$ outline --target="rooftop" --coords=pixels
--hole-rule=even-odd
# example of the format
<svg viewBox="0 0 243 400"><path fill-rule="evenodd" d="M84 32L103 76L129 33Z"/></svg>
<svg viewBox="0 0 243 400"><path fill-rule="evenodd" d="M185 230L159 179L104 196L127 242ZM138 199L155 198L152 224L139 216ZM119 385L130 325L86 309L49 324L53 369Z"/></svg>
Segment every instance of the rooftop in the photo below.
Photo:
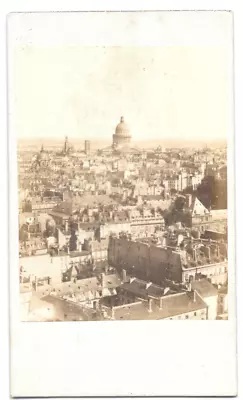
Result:
<svg viewBox="0 0 243 400"><path fill-rule="evenodd" d="M193 281L192 284L192 289L196 290L199 295L204 298L206 297L217 296L218 292L218 290L206 279L201 279L203 280Z"/></svg>
<svg viewBox="0 0 243 400"><path fill-rule="evenodd" d="M134 305L130 305L114 308L114 319L119 320L155 320L164 319L189 313L190 312L195 312L207 309L207 306L203 300L196 294L195 302L193 299L193 294L186 292L172 295L164 298L163 300L162 309L160 309L158 305L153 300L150 312L148 309L148 302L143 301Z"/></svg>
<svg viewBox="0 0 243 400"><path fill-rule="evenodd" d="M135 278L130 280L130 282L127 282L121 285L120 288L133 294L140 297L145 298L152 297L157 298L170 294L175 293L177 292L169 287L161 287L150 282L148 282Z"/></svg>

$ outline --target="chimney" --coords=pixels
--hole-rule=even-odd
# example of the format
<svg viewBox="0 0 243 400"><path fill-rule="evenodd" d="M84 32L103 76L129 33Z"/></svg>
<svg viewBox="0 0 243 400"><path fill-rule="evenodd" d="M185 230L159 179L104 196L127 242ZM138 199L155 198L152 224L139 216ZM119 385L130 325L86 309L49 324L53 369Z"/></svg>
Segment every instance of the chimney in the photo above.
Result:
<svg viewBox="0 0 243 400"><path fill-rule="evenodd" d="M35 291L37 291L38 281L37 276L35 276L35 281L34 285Z"/></svg>
<svg viewBox="0 0 243 400"><path fill-rule="evenodd" d="M122 282L125 283L127 279L126 272L126 270L124 269L122 269Z"/></svg>
<svg viewBox="0 0 243 400"><path fill-rule="evenodd" d="M194 289L193 294L193 302L196 302L196 291Z"/></svg>
<svg viewBox="0 0 243 400"><path fill-rule="evenodd" d="M196 248L193 248L193 259L196 263L197 261L197 252Z"/></svg>
<svg viewBox="0 0 243 400"><path fill-rule="evenodd" d="M148 311L151 312L152 312L152 299L149 298L148 301Z"/></svg>
<svg viewBox="0 0 243 400"><path fill-rule="evenodd" d="M163 299L164 298L160 297L159 302L159 308L162 309L163 307Z"/></svg>
<svg viewBox="0 0 243 400"><path fill-rule="evenodd" d="M191 194L187 194L186 197L186 204L187 208L190 208L192 203L192 195Z"/></svg>
<svg viewBox="0 0 243 400"><path fill-rule="evenodd" d="M98 309L98 301L93 301L93 309L97 311Z"/></svg>
<svg viewBox="0 0 243 400"><path fill-rule="evenodd" d="M208 257L210 261L211 257L211 250L210 246L207 246L206 249L206 253L207 259Z"/></svg>
<svg viewBox="0 0 243 400"><path fill-rule="evenodd" d="M190 281L189 284L188 283L187 288L188 292L191 292L192 290L192 286Z"/></svg>
<svg viewBox="0 0 243 400"><path fill-rule="evenodd" d="M114 319L115 317L115 310L113 306L111 309L111 318Z"/></svg>
<svg viewBox="0 0 243 400"><path fill-rule="evenodd" d="M220 257L220 247L221 246L217 245L217 257Z"/></svg>
<svg viewBox="0 0 243 400"><path fill-rule="evenodd" d="M69 227L68 220L65 220L65 231L67 232Z"/></svg>
<svg viewBox="0 0 243 400"><path fill-rule="evenodd" d="M101 273L101 286L104 287L104 280L105 274L103 273Z"/></svg>

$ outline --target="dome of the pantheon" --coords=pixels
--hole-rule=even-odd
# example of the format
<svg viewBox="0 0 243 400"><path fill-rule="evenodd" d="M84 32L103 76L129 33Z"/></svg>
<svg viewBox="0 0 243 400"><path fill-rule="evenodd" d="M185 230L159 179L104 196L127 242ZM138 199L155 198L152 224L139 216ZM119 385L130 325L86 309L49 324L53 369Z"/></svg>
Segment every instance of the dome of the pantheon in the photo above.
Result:
<svg viewBox="0 0 243 400"><path fill-rule="evenodd" d="M116 127L116 128L115 132L116 136L123 137L131 137L129 126L125 123L124 118L125 117L121 117L120 122Z"/></svg>

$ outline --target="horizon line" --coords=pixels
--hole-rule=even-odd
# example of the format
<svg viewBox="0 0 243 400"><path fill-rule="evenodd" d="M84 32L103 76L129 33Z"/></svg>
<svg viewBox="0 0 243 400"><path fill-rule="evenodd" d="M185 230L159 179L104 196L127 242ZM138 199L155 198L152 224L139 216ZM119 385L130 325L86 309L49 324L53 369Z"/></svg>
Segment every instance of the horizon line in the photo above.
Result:
<svg viewBox="0 0 243 400"><path fill-rule="evenodd" d="M32 141L39 140L45 140L49 141L52 140L56 140L54 141L65 139L65 137L72 140L78 140L83 141L87 140L106 141L111 141L110 138L98 138L100 137L83 138L66 135L62 135L64 136L54 137L40 137L42 136L34 137L27 137L23 136L21 137L17 137L17 140L34 140ZM155 137L148 139L139 139L131 140L131 142L135 142L139 141L143 142L156 141L210 141L208 142L217 141L226 141L227 143L228 138L218 138L205 140L204 138L200 139L194 138L172 138L166 137L159 139Z"/></svg>

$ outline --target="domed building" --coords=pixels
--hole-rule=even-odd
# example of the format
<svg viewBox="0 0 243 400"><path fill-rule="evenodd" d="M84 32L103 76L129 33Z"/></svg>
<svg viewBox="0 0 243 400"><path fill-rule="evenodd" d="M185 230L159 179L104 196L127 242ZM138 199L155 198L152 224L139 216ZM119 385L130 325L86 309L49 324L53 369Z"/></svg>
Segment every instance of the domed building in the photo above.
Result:
<svg viewBox="0 0 243 400"><path fill-rule="evenodd" d="M113 134L113 146L114 148L121 147L125 146L130 145L131 139L132 138L130 132L130 130L127 124L125 123L124 118L125 117L121 117L120 122L117 126L115 132L115 134Z"/></svg>
<svg viewBox="0 0 243 400"><path fill-rule="evenodd" d="M40 151L38 160L41 167L45 167L49 165L50 159L49 155L44 149L43 144L41 150L42 151Z"/></svg>
<svg viewBox="0 0 243 400"><path fill-rule="evenodd" d="M139 155L142 151L137 148L132 146L131 140L132 138L129 127L128 126L125 122L123 117L121 117L120 122L116 127L115 132L112 137L112 145L98 151L102 155L115 155L124 157L129 156L135 155Z"/></svg>
<svg viewBox="0 0 243 400"><path fill-rule="evenodd" d="M40 152L35 155L32 160L32 164L31 168L34 169L46 168L47 167L50 165L50 158L49 154L45 151L43 145L42 146Z"/></svg>

